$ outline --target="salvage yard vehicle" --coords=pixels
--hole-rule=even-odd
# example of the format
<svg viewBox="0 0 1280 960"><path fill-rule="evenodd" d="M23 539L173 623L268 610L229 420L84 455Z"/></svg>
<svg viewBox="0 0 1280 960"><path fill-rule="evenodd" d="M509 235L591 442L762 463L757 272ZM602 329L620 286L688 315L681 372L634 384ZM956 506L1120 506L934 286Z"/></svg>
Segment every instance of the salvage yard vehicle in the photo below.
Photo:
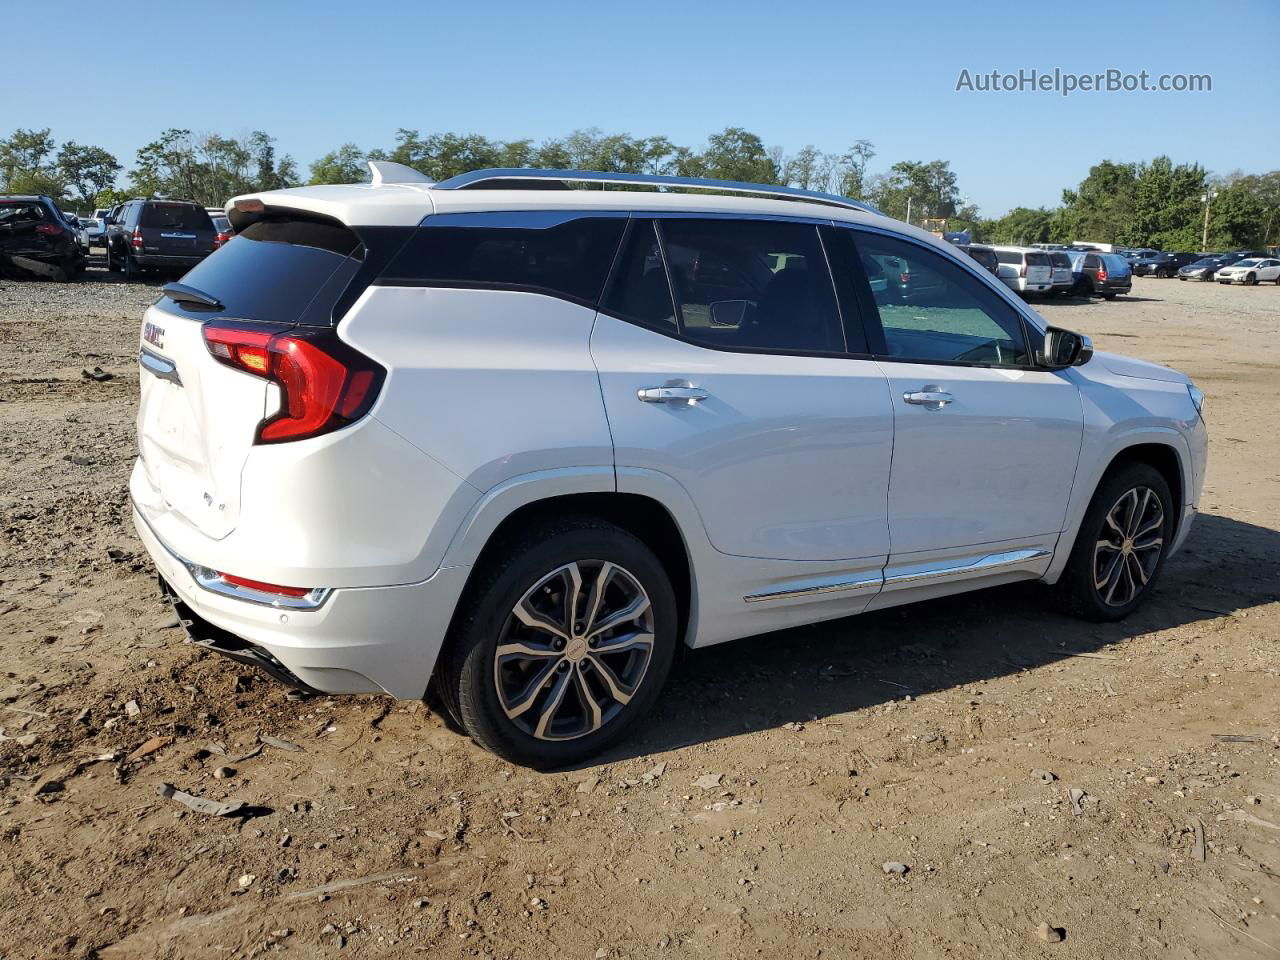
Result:
<svg viewBox="0 0 1280 960"><path fill-rule="evenodd" d="M1052 287L1048 294L1055 296L1072 292L1076 282L1070 254L1062 250L1053 250L1047 252L1052 268Z"/></svg>
<svg viewBox="0 0 1280 960"><path fill-rule="evenodd" d="M73 227L50 196L32 195L28 196L0 196L0 274L7 277L34 276L61 281L73 278L85 268L85 258L80 246L78 221Z"/></svg>
<svg viewBox="0 0 1280 960"><path fill-rule="evenodd" d="M1215 278L1220 284L1241 283L1245 285L1252 285L1265 281L1270 281L1280 285L1280 260L1269 258L1248 258L1218 269Z"/></svg>
<svg viewBox="0 0 1280 960"><path fill-rule="evenodd" d="M112 215L112 224L108 231L106 247L108 270L123 272L127 280L135 278L145 269L182 273L199 263L214 250L217 233L207 211L199 204L178 200L136 199L127 202Z"/></svg>
<svg viewBox="0 0 1280 960"><path fill-rule="evenodd" d="M1177 272L1178 279L1184 281L1189 280L1210 281L1214 279L1217 271L1225 262L1221 259L1211 256L1202 258L1180 268Z"/></svg>
<svg viewBox="0 0 1280 960"><path fill-rule="evenodd" d="M634 174L484 169L434 184L408 167L372 160L372 184L288 189L237 197L227 208L237 236L164 292L141 318L139 453L129 484L135 525L192 641L307 690L434 698L476 742L512 761L547 768L577 762L623 737L656 701L677 650L1016 581L1045 581L1074 612L1099 621L1122 619L1146 599L1195 517L1208 454L1201 393L1181 372L1093 350L1087 336L1052 327L963 251L851 199L784 187ZM898 268L910 281L874 287L867 263Z"/></svg>
<svg viewBox="0 0 1280 960"><path fill-rule="evenodd" d="M1132 262L1132 271L1135 276L1149 276L1167 278L1173 278L1182 267L1190 264L1202 258L1202 254L1181 252L1172 253L1166 252L1159 252Z"/></svg>
<svg viewBox="0 0 1280 960"><path fill-rule="evenodd" d="M1074 291L1078 296L1089 297L1097 296L1110 300L1121 294L1129 294L1132 288L1132 271L1127 260L1120 254L1097 252L1075 252L1070 254L1074 281Z"/></svg>
<svg viewBox="0 0 1280 960"><path fill-rule="evenodd" d="M1029 247L1007 246L998 246L994 248L1000 265L998 273L999 278L1013 290L1022 295L1033 293L1047 294L1053 287L1053 268L1048 252Z"/></svg>

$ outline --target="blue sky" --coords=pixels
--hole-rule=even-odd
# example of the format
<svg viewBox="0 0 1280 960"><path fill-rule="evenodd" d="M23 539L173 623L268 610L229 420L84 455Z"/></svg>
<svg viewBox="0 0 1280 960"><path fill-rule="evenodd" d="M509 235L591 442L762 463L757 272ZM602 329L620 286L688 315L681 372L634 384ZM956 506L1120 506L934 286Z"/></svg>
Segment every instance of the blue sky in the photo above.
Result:
<svg viewBox="0 0 1280 960"><path fill-rule="evenodd" d="M129 166L137 148L170 126L235 135L265 128L302 166L346 140L367 147L391 144L398 127L539 140L590 126L637 135L665 134L678 143L697 145L724 126L743 126L791 152L809 143L834 152L863 137L876 143L873 173L899 160L950 159L962 193L992 216L1018 205L1052 205L1100 159L1145 160L1162 152L1220 173L1280 168L1280 104L1274 92L1280 4L1269 0L1223 8L1201 2L1054 4L788 2L500 3L439 4L384 0L373 3L286 0L101 4L45 0L5 5L6 34L41 38L41 43L6 45L0 136L17 127L51 127L55 138L104 145ZM956 93L959 74L1033 69L1042 71L1211 74L1212 93ZM47 40L54 36L94 38L65 41L66 59L52 61ZM110 67L107 77L90 75L95 63Z"/></svg>

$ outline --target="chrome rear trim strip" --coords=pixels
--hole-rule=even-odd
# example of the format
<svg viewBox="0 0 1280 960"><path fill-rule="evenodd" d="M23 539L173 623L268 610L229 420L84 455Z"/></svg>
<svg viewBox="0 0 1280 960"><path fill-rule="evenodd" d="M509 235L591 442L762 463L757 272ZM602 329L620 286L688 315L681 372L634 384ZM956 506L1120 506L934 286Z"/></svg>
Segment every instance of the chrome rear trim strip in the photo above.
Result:
<svg viewBox="0 0 1280 960"><path fill-rule="evenodd" d="M138 360L141 367L160 379L171 382L178 386L182 386L182 381L173 362L157 355L144 348L139 351Z"/></svg>

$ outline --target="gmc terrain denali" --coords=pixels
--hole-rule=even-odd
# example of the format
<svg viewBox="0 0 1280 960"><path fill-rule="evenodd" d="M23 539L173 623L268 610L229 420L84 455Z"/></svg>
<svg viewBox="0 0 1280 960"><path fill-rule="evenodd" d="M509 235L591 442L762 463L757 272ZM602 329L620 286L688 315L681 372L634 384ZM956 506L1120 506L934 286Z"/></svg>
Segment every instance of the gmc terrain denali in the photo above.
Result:
<svg viewBox="0 0 1280 960"><path fill-rule="evenodd" d="M471 738L511 760L540 766L574 762L620 737L655 702L679 643L693 647L1022 579L1047 581L1084 617L1117 620L1140 604L1192 522L1204 474L1207 444L1199 390L1180 372L1092 350L1087 337L1045 325L1001 280L946 243L851 200L780 187L634 175L532 170L483 170L433 184L411 169L375 161L372 184L281 190L236 198L226 209L237 234L144 313L138 459L130 483L137 527L193 640L301 686L331 693L382 691L403 699L435 695ZM612 182L664 190L601 190Z"/></svg>

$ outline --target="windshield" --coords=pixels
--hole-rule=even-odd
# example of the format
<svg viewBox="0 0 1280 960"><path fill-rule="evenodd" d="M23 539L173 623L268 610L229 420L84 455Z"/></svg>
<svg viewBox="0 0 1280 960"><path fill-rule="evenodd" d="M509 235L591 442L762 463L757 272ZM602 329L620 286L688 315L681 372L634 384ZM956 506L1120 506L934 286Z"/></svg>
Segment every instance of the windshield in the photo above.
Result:
<svg viewBox="0 0 1280 960"><path fill-rule="evenodd" d="M1200 267L1217 266L1219 262L1215 259L1207 258L1196 261L1192 266Z"/></svg>
<svg viewBox="0 0 1280 960"><path fill-rule="evenodd" d="M1246 259L1238 262L1234 266L1245 267L1250 267L1257 266L1261 261L1257 259Z"/></svg>

